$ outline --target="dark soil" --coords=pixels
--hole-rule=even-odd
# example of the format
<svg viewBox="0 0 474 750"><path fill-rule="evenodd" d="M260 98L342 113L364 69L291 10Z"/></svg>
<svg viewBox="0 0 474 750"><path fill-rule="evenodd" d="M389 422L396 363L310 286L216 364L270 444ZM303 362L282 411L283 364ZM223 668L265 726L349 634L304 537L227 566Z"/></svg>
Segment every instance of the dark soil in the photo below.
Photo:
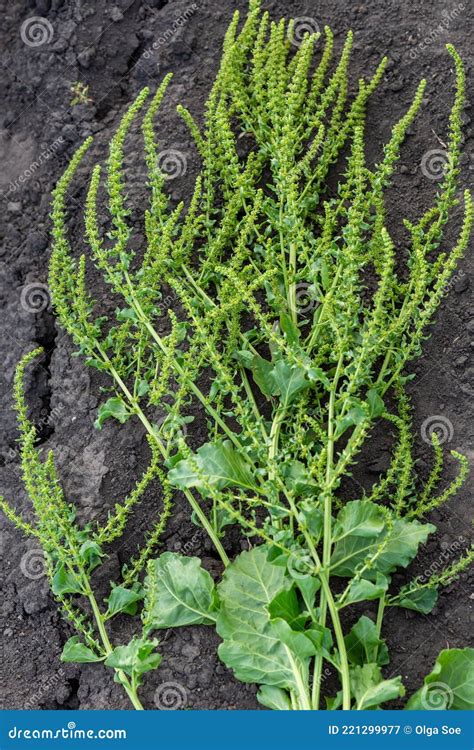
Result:
<svg viewBox="0 0 474 750"><path fill-rule="evenodd" d="M187 0L119 0L115 3L62 0L2 1L3 78L0 135L3 240L0 252L1 355L3 363L1 378L2 429L0 439L0 485L2 494L22 509L28 504L19 476L14 417L10 407L13 369L21 355L40 343L47 352L30 385L29 396L41 425L44 445L55 450L68 497L78 505L81 517L95 517L124 496L147 461L146 442L137 425L106 425L100 433L92 427L101 393L99 378L72 354L71 342L56 325L50 308L42 303L48 258L48 213L51 190L77 146L91 133L97 135L93 156L102 155L122 112L144 84L154 89L167 71L174 71L173 83L162 110L160 138L164 148L174 148L185 154L188 173L168 183L174 197L186 197L198 162L187 132L176 116L175 105L180 100L199 117L219 61L221 41L234 9L245 11L244 0L197 0L195 10ZM384 81L369 105L369 159L377 161L392 124L404 113L421 77L429 79L425 104L405 144L392 192L391 227L394 238L401 237L401 217L419 215L433 198L438 183L422 174L421 163L425 152L442 148L453 91L453 69L443 45L451 40L463 56L472 87L473 53L469 41L473 28L474 6L454 0L374 0L370 2L269 0L265 4L274 16L308 17L333 28L339 49L347 28L355 31L352 80L372 71L384 53L391 58ZM1 598L0 607L1 658L0 703L4 708L128 708L120 689L102 667L60 665L61 646L71 633L58 614L39 566L35 542L27 541L0 515ZM411 385L417 428L415 439L422 476L428 469L431 449L422 441L421 426L431 416L453 427L449 446L473 457L474 307L471 290L472 256L469 252L447 293L422 358L413 367L416 377ZM188 707L221 709L256 708L255 687L238 684L216 656L218 638L210 629L198 628L170 632L160 646L164 665L147 680L142 692L145 707L156 708L156 689L164 683L176 683ZM402 674L409 695L417 687L442 648L468 645L472 628L469 611L469 578L469 573L442 593L434 613L426 617L399 610L389 610L385 623L392 659L387 674ZM466 487L431 519L439 529L417 563L416 573L455 557L468 545L470 533L470 487ZM165 538L166 548L201 555L207 568L219 570L210 547L189 520L187 506L178 507ZM134 549L159 498L151 489L139 524L114 551L100 577L104 584L116 576L120 565ZM382 432L358 473L357 481L366 486L385 468L390 437ZM141 211L140 142L135 135L130 140L127 163L131 202ZM40 16L51 24L53 37L38 47L27 44L19 33L30 16ZM467 185L474 171L472 108L465 111L466 136L462 178ZM91 102L70 106L72 84L87 83ZM38 313L25 304L24 288L39 284ZM116 623L117 640L126 640L130 622L125 619ZM173 21L184 15L188 19L174 32ZM77 207L84 195L77 191Z"/></svg>

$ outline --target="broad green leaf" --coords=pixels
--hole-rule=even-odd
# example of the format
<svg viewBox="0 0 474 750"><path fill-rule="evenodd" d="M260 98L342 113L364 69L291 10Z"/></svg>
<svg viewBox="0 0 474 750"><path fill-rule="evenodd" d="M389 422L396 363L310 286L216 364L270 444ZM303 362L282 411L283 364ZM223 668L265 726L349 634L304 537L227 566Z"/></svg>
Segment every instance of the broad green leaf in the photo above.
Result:
<svg viewBox="0 0 474 750"><path fill-rule="evenodd" d="M320 382L329 391L331 387L331 383L326 374L320 367L311 367L306 368L306 374L310 382Z"/></svg>
<svg viewBox="0 0 474 750"><path fill-rule="evenodd" d="M310 378L309 374L312 368L306 367L300 367L280 358L276 361L269 361L258 355L251 355L246 351L237 352L237 359L242 365L251 370L255 382L263 394L268 397L279 396L282 403L286 406L290 404L298 393L310 387L310 380L325 379L324 372L314 369Z"/></svg>
<svg viewBox="0 0 474 750"><path fill-rule="evenodd" d="M386 592L389 582L387 578L381 574L377 573L375 583L365 579L355 579L350 583L348 593L344 601L342 606L346 606L361 601L368 601L376 599Z"/></svg>
<svg viewBox="0 0 474 750"><path fill-rule="evenodd" d="M408 609L424 614L430 613L438 600L438 590L434 587L428 588L405 592L401 591L399 595L390 603L390 605Z"/></svg>
<svg viewBox="0 0 474 750"><path fill-rule="evenodd" d="M321 585L320 580L313 576L307 576L301 577L295 579L296 586L300 590L307 609L310 612L314 611L315 596Z"/></svg>
<svg viewBox="0 0 474 750"><path fill-rule="evenodd" d="M310 475L308 470L304 464L297 460L293 460L286 463L282 466L282 473L285 479L286 486L292 490L297 496L310 493L313 497L319 486ZM311 499L310 503L312 508L316 507L315 501Z"/></svg>
<svg viewBox="0 0 474 750"><path fill-rule="evenodd" d="M294 365L291 365L284 360L280 360L275 365L273 372L273 377L275 384L276 392L280 397L282 402L285 406L289 405L298 393L308 388L310 384L306 377L305 371Z"/></svg>
<svg viewBox="0 0 474 750"><path fill-rule="evenodd" d="M262 393L268 397L275 395L275 382L273 376L273 370L274 366L273 363L255 354L252 364L251 369L254 380Z"/></svg>
<svg viewBox="0 0 474 750"><path fill-rule="evenodd" d="M298 343L300 338L300 332L298 327L293 321L291 317L285 312L281 312L280 317L280 326L287 340L290 345Z"/></svg>
<svg viewBox="0 0 474 750"><path fill-rule="evenodd" d="M273 372L274 364L259 355L255 355L247 350L243 350L236 353L235 357L240 363L244 367L251 370L253 378L262 393L268 397L275 395L275 383L273 377Z"/></svg>
<svg viewBox="0 0 474 750"><path fill-rule="evenodd" d="M429 535L437 530L433 524L423 524L417 521L408 522L403 519L395 520L392 530L388 534L388 543L382 552L376 564L377 569L384 573L390 573L398 567L406 567L415 558L420 543L425 543Z"/></svg>
<svg viewBox="0 0 474 750"><path fill-rule="evenodd" d="M290 625L292 629L298 631L303 630L309 615L301 613L301 607L294 587L282 591L275 596L268 606L268 611L271 619L279 618L284 620Z"/></svg>
<svg viewBox="0 0 474 750"><path fill-rule="evenodd" d="M273 710L290 710L292 709L290 697L286 691L282 689L268 685L262 685L257 694L257 700L263 705Z"/></svg>
<svg viewBox="0 0 474 750"><path fill-rule="evenodd" d="M376 664L366 664L363 666L355 666L350 669L351 690L356 702L355 708L358 710L364 710L377 708L380 704L404 695L405 690L399 676L388 680L384 680L379 666Z"/></svg>
<svg viewBox="0 0 474 750"><path fill-rule="evenodd" d="M378 635L375 623L369 618L365 616L361 616L345 638L348 657L351 664L362 666L367 663L375 663L383 666L389 662L388 651L385 642Z"/></svg>
<svg viewBox="0 0 474 750"><path fill-rule="evenodd" d="M408 710L474 710L474 648L465 648L463 649L448 649L441 651L430 674L425 677L423 686L410 698L405 707Z"/></svg>
<svg viewBox="0 0 474 750"><path fill-rule="evenodd" d="M367 418L367 414L362 405L356 405L348 411L346 415L336 420L336 424L334 436L334 439L337 440L351 427L359 425Z"/></svg>
<svg viewBox="0 0 474 750"><path fill-rule="evenodd" d="M68 639L64 646L60 659L63 662L90 663L102 661L104 657L97 656L94 651L81 642L80 637L76 635Z"/></svg>
<svg viewBox="0 0 474 750"><path fill-rule="evenodd" d="M81 546L79 552L81 558L83 559L87 566L89 571L94 570L99 564L100 566L101 559L104 555L100 547L96 542L90 540L86 540Z"/></svg>
<svg viewBox="0 0 474 750"><path fill-rule="evenodd" d="M122 399L118 397L112 397L99 407L97 418L95 422L95 426L97 429L101 429L103 423L108 417L113 417L123 424L129 419L131 415Z"/></svg>
<svg viewBox="0 0 474 750"><path fill-rule="evenodd" d="M206 485L220 489L230 486L238 486L252 490L256 487L252 473L244 457L237 452L230 441L226 440L214 443L207 443L200 447L191 459L180 460L168 473L168 479L171 484L180 488L196 487L206 493Z"/></svg>
<svg viewBox="0 0 474 750"><path fill-rule="evenodd" d="M382 415L385 410L385 406L383 400L375 389L372 389L367 392L367 401L369 405L369 413L371 417L376 418Z"/></svg>
<svg viewBox="0 0 474 750"><path fill-rule="evenodd" d="M57 596L70 593L75 594L83 593L83 585L77 576L67 571L64 564L60 563L57 568L53 577L51 588L53 594Z"/></svg>
<svg viewBox="0 0 474 750"><path fill-rule="evenodd" d="M308 678L309 658L318 651L313 642L304 633L294 631L287 622L279 618L271 619L267 609L278 594L290 588L292 583L283 566L268 561L268 548L261 546L247 552L241 553L225 571L222 582L217 587L221 605L217 620L217 630L223 641L219 648L219 656L226 665L233 670L237 678L244 682L255 682L298 691Z"/></svg>
<svg viewBox="0 0 474 750"><path fill-rule="evenodd" d="M116 647L106 660L104 665L121 670L134 679L140 684L140 676L146 672L150 671L158 667L162 659L161 655L154 651L159 642L155 639L150 641L142 638L134 638L126 645Z"/></svg>
<svg viewBox="0 0 474 750"><path fill-rule="evenodd" d="M350 501L342 508L337 517L335 532L335 540L337 541L349 535L360 537L372 537L376 536L382 532L384 528L386 520L386 516L382 508L367 500Z"/></svg>
<svg viewBox="0 0 474 750"><path fill-rule="evenodd" d="M313 622L305 632L308 637L313 641L317 648L318 652L322 650L328 660L329 660L329 652L333 646L333 638L330 629L317 623Z"/></svg>
<svg viewBox="0 0 474 750"><path fill-rule="evenodd" d="M115 586L112 591L108 599L108 610L110 614L116 614L121 612L132 615L136 614L138 602L143 599L143 590L138 590L128 589L121 586Z"/></svg>
<svg viewBox="0 0 474 750"><path fill-rule="evenodd" d="M165 552L157 559L150 561L144 584L146 593L144 618L154 630L196 624L212 624L216 620L215 605L215 587L213 579L207 571L202 568L200 559L196 557L187 557L171 552Z"/></svg>
<svg viewBox="0 0 474 750"><path fill-rule="evenodd" d="M347 504L340 512L337 518L335 547L331 560L332 573L337 576L352 577L360 565L369 558L373 558L370 570L364 575L368 578L376 579L377 572L387 575L399 567L406 567L416 555L420 543L426 542L427 536L435 530L434 525L400 519L393 520L390 527L387 522L388 518L380 507L369 501L354 501Z"/></svg>

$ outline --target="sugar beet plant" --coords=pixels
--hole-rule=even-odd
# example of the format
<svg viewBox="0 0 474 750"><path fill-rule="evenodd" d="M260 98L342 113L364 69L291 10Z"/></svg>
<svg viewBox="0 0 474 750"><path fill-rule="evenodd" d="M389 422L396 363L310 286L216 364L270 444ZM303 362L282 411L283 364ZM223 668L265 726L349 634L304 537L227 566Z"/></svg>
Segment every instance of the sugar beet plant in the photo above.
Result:
<svg viewBox="0 0 474 750"><path fill-rule="evenodd" d="M143 589L138 579L161 535L171 510L170 492L164 492L162 512L147 536L146 542L124 569L121 583L113 583L103 608L97 600L94 571L100 569L107 547L122 536L126 524L150 483L163 477L157 446L151 443L151 460L148 468L124 501L116 504L114 510L103 525L93 522L80 526L76 517L76 508L66 500L58 478L53 452L49 451L44 462L36 446L37 431L29 419L23 384L26 367L36 358L41 356L42 350L36 349L25 356L17 367L14 386L15 406L18 420L21 463L24 483L33 507L34 521L29 521L0 497L0 507L13 524L28 536L38 540L45 553L45 568L52 592L63 614L77 632L65 644L61 657L62 661L88 663L103 662L114 671L115 680L122 685L135 709L142 708L137 692L146 672L156 668L160 664L161 656L156 650L157 642L145 628L126 645L112 646L108 631L109 621L120 613L135 614L143 596Z"/></svg>
<svg viewBox="0 0 474 750"><path fill-rule="evenodd" d="M89 364L110 376L110 396L98 411L97 427L111 416L122 422L138 417L147 432L165 500L163 517L140 559L144 561L162 529L173 493L183 492L195 522L206 530L225 566L222 580L216 584L197 559L168 552L149 562L143 588L137 579L141 565L131 565L122 590L144 595L142 639L151 644L154 630L196 624L215 626L222 640L218 655L240 681L259 683L259 702L273 709L370 709L405 694L400 677L383 678L382 669L390 660L382 632L384 613L399 606L427 614L435 605L439 587L453 580L472 561L472 550L427 580L416 578L398 590L390 581L395 570L407 567L435 528L425 517L455 494L467 475L467 458L452 451L459 466L457 478L440 490L444 457L439 441L433 436L434 467L423 487L416 476L407 382L407 364L417 356L453 272L468 243L474 213L470 193L464 193L464 214L455 247L447 249L444 230L457 204L464 74L459 54L448 46L456 70L456 91L449 124L448 165L432 207L416 220L405 220L407 255L401 258L386 226L386 195L406 132L421 106L425 84L422 80L407 112L395 126L378 164L369 167L364 154L366 102L382 79L385 59L349 100L348 77L352 37L349 33L338 61L332 65L333 36L326 28L324 46L318 35L308 35L296 52L291 43L293 22L273 23L254 1L242 29L236 14L226 35L221 64L200 127L186 108L177 108L192 133L202 164L189 206L169 204L153 123L169 82L167 76L146 109L142 123L150 202L144 216L146 248L136 246L127 199L123 163L127 136L150 94L145 88L129 108L111 142L104 180L99 165L92 170L85 206L86 253L77 258L68 240L66 195L91 141L80 147L54 192L50 286L57 316ZM465 681L466 670L474 671L472 649L444 650L422 686L406 707L469 707L474 688ZM348 497L343 484L381 421L395 434L392 458L387 472L359 498ZM93 262L118 303L113 316L101 315L86 285L87 266ZM248 538L249 549L231 561L225 547L225 532L233 524ZM206 422L207 440L195 451L185 428L198 412ZM348 629L353 605L373 601L374 618L363 615ZM29 481L30 495L51 469L40 467ZM322 687L329 669L341 687L331 695ZM336 189L329 189L326 181L336 162L340 164ZM97 218L108 208L111 228L104 232ZM162 299L174 298L173 308L163 312ZM85 630L80 648L92 648Z"/></svg>

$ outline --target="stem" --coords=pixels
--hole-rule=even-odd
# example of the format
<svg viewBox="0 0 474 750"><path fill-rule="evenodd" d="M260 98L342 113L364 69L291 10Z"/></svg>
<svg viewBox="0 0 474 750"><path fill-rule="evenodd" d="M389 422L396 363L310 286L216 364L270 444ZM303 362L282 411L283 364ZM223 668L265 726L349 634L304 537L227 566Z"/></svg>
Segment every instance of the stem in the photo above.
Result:
<svg viewBox="0 0 474 750"><path fill-rule="evenodd" d="M378 636L380 638L385 606L386 602L384 593L380 598L378 607L376 623L376 627Z"/></svg>
<svg viewBox="0 0 474 750"><path fill-rule="evenodd" d="M343 701L342 710L351 710L351 694L349 670L349 666L345 641L337 608L335 604L329 584L329 573L322 571L320 578L326 597L327 603L330 613L335 635L340 658L340 668L343 697Z"/></svg>
<svg viewBox="0 0 474 750"><path fill-rule="evenodd" d="M328 442L327 446L326 471L324 499L324 520L322 565L325 570L329 572L332 544L332 501L331 487L334 453L334 421L335 399L342 362L342 355L340 355L331 389L328 410L328 426L327 430ZM312 698L315 709L319 709L320 693L320 688L323 660L322 655L316 655L314 665ZM325 588L323 585L320 596L320 626L326 627L327 596ZM329 590L329 574L322 570L322 575ZM349 708L350 706L350 687L349 689ZM334 600L332 600L334 608Z"/></svg>
<svg viewBox="0 0 474 750"><path fill-rule="evenodd" d="M89 590L88 597L94 616L102 643L107 657L113 652L113 648L107 633L104 622L103 617L93 593ZM132 704L136 710L144 710L144 709L136 693L136 686L132 686L127 676L122 670L116 669L117 674L120 682L128 696Z"/></svg>
<svg viewBox="0 0 474 750"><path fill-rule="evenodd" d="M296 243L292 242L290 245L290 251L289 268L290 282L288 290L288 303L291 316L294 324L297 324L296 292Z"/></svg>
<svg viewBox="0 0 474 750"><path fill-rule="evenodd" d="M163 458L167 458L167 452L162 442L157 435L151 424L139 406L137 401L133 396L115 369L104 351L98 346L98 350L113 377L123 392L133 409L135 413L139 418L148 433L157 444ZM190 490L184 487L182 491L203 527L212 541L224 565L227 566L230 561L217 535L202 509Z"/></svg>

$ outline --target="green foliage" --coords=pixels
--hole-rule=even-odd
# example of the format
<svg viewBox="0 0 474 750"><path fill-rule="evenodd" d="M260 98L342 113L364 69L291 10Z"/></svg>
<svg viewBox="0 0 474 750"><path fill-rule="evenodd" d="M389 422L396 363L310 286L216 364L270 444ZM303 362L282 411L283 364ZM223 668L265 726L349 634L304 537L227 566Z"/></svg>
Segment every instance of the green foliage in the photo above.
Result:
<svg viewBox="0 0 474 750"><path fill-rule="evenodd" d="M440 652L432 671L424 678L424 685L409 700L406 706L407 710L472 710L474 706L474 649L470 648L462 649L447 649Z"/></svg>
<svg viewBox="0 0 474 750"><path fill-rule="evenodd" d="M165 552L157 559L150 561L145 582L146 595L143 616L145 630L149 630L195 624L210 624L216 621L213 615L214 583L208 572L201 568L201 561L195 557L187 558L171 552Z"/></svg>
<svg viewBox="0 0 474 750"><path fill-rule="evenodd" d="M24 390L25 368L43 352L40 348L25 355L16 369L14 388L15 404L20 435L20 450L23 479L32 504L34 522L27 522L2 498L1 506L8 518L21 530L36 537L44 550L46 558L46 570L52 593L60 605L62 612L78 633L66 642L61 659L68 662L105 662L107 666L114 667L118 681L122 684L135 708L142 708L136 693L141 673L159 665L160 655L151 656L147 645L136 650L134 671L130 672L120 666L118 660L111 659L112 647L105 625L106 620L120 612L134 614L143 595L136 579L156 545L170 511L169 498L165 495L162 513L151 532L150 538L139 553L134 569L134 582L130 583L128 575L124 576L124 586L114 586L108 600L108 612L102 612L95 597L91 574L100 566L105 555L103 546L122 536L127 521L133 507L139 501L148 484L162 473L157 465L156 447L152 444L152 460L145 474L122 504L117 503L105 526L89 523L82 527L77 523L75 507L67 503L56 472L53 453L49 452L45 462L41 460L40 449L36 447L36 429L29 419ZM88 601L89 610L77 604L76 595L80 595ZM133 640L132 651L138 641Z"/></svg>
<svg viewBox="0 0 474 750"><path fill-rule="evenodd" d="M123 685L135 692L143 673L160 662L150 632L164 627L215 623L222 642L218 653L240 680L260 682L259 700L278 710L320 708L323 663L328 662L340 681L341 691L326 700L329 708L372 709L404 694L400 676L385 680L381 669L389 660L381 632L385 607L400 606L426 613L435 605L437 590L467 567L471 551L427 581L416 579L397 592L391 589L391 574L409 565L435 526L420 519L452 497L467 476L467 459L453 451L461 469L452 484L436 495L443 468L442 448L433 437L434 467L423 488L416 475L406 368L418 356L450 279L467 246L473 221L472 195L464 192L464 213L457 241L449 250L445 231L457 202L465 76L459 54L448 44L457 77L447 139L447 168L431 208L418 218L404 218L403 259L386 225L387 193L406 134L421 107L426 81L421 81L405 114L394 126L379 163L369 167L365 154L366 103L382 79L386 60L348 97L352 33L332 67L333 33L325 28L325 45L318 60L318 35L308 35L296 51L290 43L292 22L272 22L254 0L242 27L236 13L224 40L221 64L200 125L180 106L202 162L189 205L171 206L159 168L154 121L171 78L167 75L152 100L144 88L124 115L111 142L103 180L99 164L92 169L85 206L86 253L77 258L68 239L66 203L69 188L92 141L83 143L55 189L52 214L53 238L49 283L57 317L88 363L108 377L109 395L98 411L97 428L112 416L121 423L137 418L146 431L153 455L149 470L103 528L77 530L55 478L53 462L39 463L25 409L16 395L25 456L25 482L40 522L36 529L3 504L6 514L25 532L39 536L50 556L54 545L62 548L51 571L56 591L71 613L70 597L79 590L89 596L89 574L100 561L103 546L119 536L147 484L156 476L163 487L164 511L141 552L125 568L123 581L112 591L100 622L118 612L135 612L143 593L137 579L166 524L175 488L187 497L194 521L207 532L227 570L217 587L198 561L168 552L150 563L144 586L143 635L104 654ZM342 487L380 420L396 433L391 465L369 491L348 501ZM124 169L127 138L143 110L142 128L149 200L143 219L145 247L138 247L133 235ZM105 315L86 287L87 269L92 262L99 271L117 309ZM230 562L224 547L226 527L232 524L258 545ZM362 601L378 601L377 619L361 618L345 636L340 612ZM185 429L199 412L207 435L198 448ZM45 516L53 482L56 526ZM334 191L326 187L334 163L342 163ZM103 654L88 629L84 646ZM98 217L108 211L111 229L106 233ZM174 308L162 311L171 294Z"/></svg>

